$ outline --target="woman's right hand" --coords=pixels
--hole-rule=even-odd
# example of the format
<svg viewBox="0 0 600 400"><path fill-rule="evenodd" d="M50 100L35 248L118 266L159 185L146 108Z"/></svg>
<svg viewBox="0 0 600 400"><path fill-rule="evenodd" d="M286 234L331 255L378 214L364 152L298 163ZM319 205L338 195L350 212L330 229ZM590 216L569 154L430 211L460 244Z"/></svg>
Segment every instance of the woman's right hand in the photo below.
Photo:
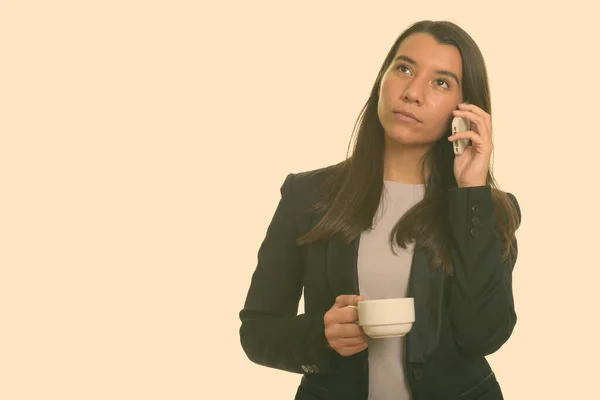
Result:
<svg viewBox="0 0 600 400"><path fill-rule="evenodd" d="M358 302L364 300L364 297L355 295L341 295L336 298L335 304L326 313L324 317L325 329L325 335L330 347L343 356L347 357L363 351L368 347L367 339L362 327L358 324L354 322L358 320L358 313L356 308L348 306L356 306Z"/></svg>

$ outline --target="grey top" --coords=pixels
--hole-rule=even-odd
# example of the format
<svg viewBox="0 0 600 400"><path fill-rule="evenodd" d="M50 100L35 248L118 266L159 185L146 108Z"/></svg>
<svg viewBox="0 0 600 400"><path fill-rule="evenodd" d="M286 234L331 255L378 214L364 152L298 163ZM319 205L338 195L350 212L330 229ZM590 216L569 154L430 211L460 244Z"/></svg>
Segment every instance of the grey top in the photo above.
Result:
<svg viewBox="0 0 600 400"><path fill-rule="evenodd" d="M368 300L403 297L407 297L410 270L413 254L413 245L409 246L406 251L394 244L396 255L390 249L389 235L394 226L404 213L423 198L425 186L421 184L407 184L398 182L384 181L384 188L381 201L371 230L364 231L361 235L358 254L358 272L360 293ZM368 339L369 385L369 400L408 400L412 399L409 386L406 381L404 367L405 336L400 338Z"/></svg>

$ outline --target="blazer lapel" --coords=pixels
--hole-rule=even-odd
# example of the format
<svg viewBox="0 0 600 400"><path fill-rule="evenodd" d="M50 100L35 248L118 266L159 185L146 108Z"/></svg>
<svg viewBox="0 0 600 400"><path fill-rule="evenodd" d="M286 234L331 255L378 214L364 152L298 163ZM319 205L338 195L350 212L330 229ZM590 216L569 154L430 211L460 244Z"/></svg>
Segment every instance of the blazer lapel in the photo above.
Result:
<svg viewBox="0 0 600 400"><path fill-rule="evenodd" d="M422 251L415 251L413 257L411 268L409 286L409 296L414 298L415 310L415 321L411 330L406 337L406 357L409 362L422 363L438 344L441 327L445 274L443 270L438 268L434 269L430 267L426 254Z"/></svg>
<svg viewBox="0 0 600 400"><path fill-rule="evenodd" d="M441 322L445 276L443 270L431 268L424 251L415 251L412 258L409 286L409 296L414 298L415 310L415 321L411 330L406 337L406 357L408 362L417 363L422 363L438 344L441 327ZM334 238L328 241L326 254L327 262L327 273L331 291L335 297L344 294L359 294L357 263L360 236L348 244Z"/></svg>

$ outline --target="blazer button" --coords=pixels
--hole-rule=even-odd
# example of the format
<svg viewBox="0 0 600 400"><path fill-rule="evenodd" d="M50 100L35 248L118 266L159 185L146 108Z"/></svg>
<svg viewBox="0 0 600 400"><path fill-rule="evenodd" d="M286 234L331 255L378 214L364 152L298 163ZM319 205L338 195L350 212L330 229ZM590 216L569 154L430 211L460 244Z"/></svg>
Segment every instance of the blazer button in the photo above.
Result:
<svg viewBox="0 0 600 400"><path fill-rule="evenodd" d="M479 232L478 228L475 227L470 230L470 232L473 237L477 237L479 236Z"/></svg>
<svg viewBox="0 0 600 400"><path fill-rule="evenodd" d="M418 381L422 380L423 376L423 372L422 369L419 368L415 368L413 371L412 375L414 379L414 380Z"/></svg>
<svg viewBox="0 0 600 400"><path fill-rule="evenodd" d="M472 225L475 226L479 226L481 224L481 220L478 216L474 216L471 220Z"/></svg>
<svg viewBox="0 0 600 400"><path fill-rule="evenodd" d="M479 206L476 204L472 206L471 209L474 214L479 214Z"/></svg>
<svg viewBox="0 0 600 400"><path fill-rule="evenodd" d="M302 365L302 368L304 372L308 373L309 371L307 367L308 366Z"/></svg>
<svg viewBox="0 0 600 400"><path fill-rule="evenodd" d="M308 368L307 366L308 372L313 373L314 371L313 367L312 366L308 366Z"/></svg>
<svg viewBox="0 0 600 400"><path fill-rule="evenodd" d="M315 365L312 366L313 370L314 373L318 373L319 372L319 368Z"/></svg>

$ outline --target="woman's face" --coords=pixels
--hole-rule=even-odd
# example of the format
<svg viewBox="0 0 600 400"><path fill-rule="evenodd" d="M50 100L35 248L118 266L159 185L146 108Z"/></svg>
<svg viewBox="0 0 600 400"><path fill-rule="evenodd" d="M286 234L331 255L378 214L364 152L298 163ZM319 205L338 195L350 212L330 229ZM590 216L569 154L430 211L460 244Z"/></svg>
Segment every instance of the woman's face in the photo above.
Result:
<svg viewBox="0 0 600 400"><path fill-rule="evenodd" d="M406 146L430 147L445 134L452 112L462 100L462 60L458 49L451 45L439 44L433 36L425 33L415 33L406 38L400 45L393 61L383 76L379 92L378 115L386 135L386 142L391 140Z"/></svg>

